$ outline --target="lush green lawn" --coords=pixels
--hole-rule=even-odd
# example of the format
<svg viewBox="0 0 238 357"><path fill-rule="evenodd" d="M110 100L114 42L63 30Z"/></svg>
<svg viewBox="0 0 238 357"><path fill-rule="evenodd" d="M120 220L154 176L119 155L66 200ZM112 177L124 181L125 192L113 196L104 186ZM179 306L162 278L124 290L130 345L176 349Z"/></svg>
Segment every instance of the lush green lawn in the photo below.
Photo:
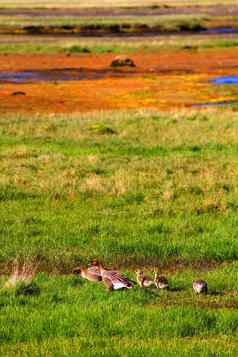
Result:
<svg viewBox="0 0 238 357"><path fill-rule="evenodd" d="M0 289L0 356L163 356L172 355L187 356L236 355L238 340L238 296L237 292L238 220L237 212L238 150L238 113L230 111L176 112L171 114L139 110L135 111L64 115L1 115L0 128L0 250L1 271L9 272L8 262L17 256L34 256L40 263L39 270L56 274L39 273L34 281L40 289L40 294L35 296L21 296L10 290ZM108 293L101 284L83 282L76 277L57 274L69 272L77 263L84 263L96 256L108 265L118 266L134 279L134 269L140 265L149 270L158 265L162 272L168 275L172 288L170 292L144 291L137 287L129 291ZM191 291L192 280L199 277L207 279L210 293L206 296L194 296ZM2 276L0 283L2 287L7 277Z"/></svg>

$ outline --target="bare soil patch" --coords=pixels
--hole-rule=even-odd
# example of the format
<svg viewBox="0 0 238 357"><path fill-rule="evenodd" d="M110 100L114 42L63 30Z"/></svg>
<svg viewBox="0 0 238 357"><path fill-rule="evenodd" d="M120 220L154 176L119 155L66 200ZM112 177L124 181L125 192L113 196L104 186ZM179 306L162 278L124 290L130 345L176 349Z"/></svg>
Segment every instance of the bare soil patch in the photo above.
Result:
<svg viewBox="0 0 238 357"><path fill-rule="evenodd" d="M181 6L174 6L164 5L158 6L149 6L118 8L99 8L95 7L87 8L47 8L43 9L17 8L0 8L0 15L12 16L19 16L40 17L44 16L51 17L68 17L72 16L91 17L134 16L150 16L167 15L190 14L205 14L213 16L238 16L238 5L233 5L229 6L225 5L209 5L205 6L201 5Z"/></svg>

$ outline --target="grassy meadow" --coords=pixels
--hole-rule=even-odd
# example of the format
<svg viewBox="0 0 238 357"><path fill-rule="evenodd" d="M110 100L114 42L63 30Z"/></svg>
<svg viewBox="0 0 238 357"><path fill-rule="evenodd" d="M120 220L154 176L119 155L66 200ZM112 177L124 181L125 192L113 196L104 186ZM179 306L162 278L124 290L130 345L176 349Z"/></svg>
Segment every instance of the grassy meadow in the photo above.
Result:
<svg viewBox="0 0 238 357"><path fill-rule="evenodd" d="M3 263L21 252L30 251L32 255L39 255L54 269L70 271L71 266L95 257L102 257L105 262L126 266L151 265L177 259L191 262L201 260L231 261L237 259L237 243L235 237L237 233L237 144L236 139L238 130L236 113L177 113L169 115L143 111L129 112L106 112L92 114L37 116L30 117L19 115L1 117L0 209L1 221L1 253L0 258Z"/></svg>
<svg viewBox="0 0 238 357"><path fill-rule="evenodd" d="M0 257L1 271L9 274L10 262L17 256L37 258L40 272L34 280L40 290L40 294L24 295L13 289L0 289L0 356L157 356L172 355L187 356L236 355L238 340L238 315L237 236L238 232L237 201L238 162L237 157L238 114L234 111L189 111L165 113L140 110L67 115L2 115L0 125L0 212L1 222ZM119 267L135 280L134 270L139 266L150 272L156 266L169 277L172 291L143 290L137 287L129 291L108 293L102 285L83 281L71 274L72 267L97 257L110 266ZM190 283L197 277L208 279L210 293L206 296L193 296ZM4 274L0 279L2 287L7 278Z"/></svg>

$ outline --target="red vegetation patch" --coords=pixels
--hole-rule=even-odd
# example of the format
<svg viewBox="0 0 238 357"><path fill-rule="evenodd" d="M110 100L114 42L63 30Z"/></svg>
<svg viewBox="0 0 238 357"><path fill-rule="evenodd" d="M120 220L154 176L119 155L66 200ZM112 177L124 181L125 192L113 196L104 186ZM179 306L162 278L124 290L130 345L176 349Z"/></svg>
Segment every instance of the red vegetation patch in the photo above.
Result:
<svg viewBox="0 0 238 357"><path fill-rule="evenodd" d="M148 108L157 108L164 110L187 107L197 103L233 99L236 89L233 89L232 95L220 87L212 85L209 81L212 77L229 74L234 74L234 69L237 64L237 55L233 48L230 49L222 49L198 51L166 51L148 54L140 53L131 56L136 66L135 68L125 68L119 76L110 69L110 64L115 56L111 54L93 55L93 54L69 56L65 55L0 55L0 67L2 72L39 70L74 69L104 71L105 75L100 78L64 81L60 79L54 82L14 83L1 83L0 112L63 112L88 111L114 109L122 109L143 107ZM16 92L24 92L25 96L11 95Z"/></svg>

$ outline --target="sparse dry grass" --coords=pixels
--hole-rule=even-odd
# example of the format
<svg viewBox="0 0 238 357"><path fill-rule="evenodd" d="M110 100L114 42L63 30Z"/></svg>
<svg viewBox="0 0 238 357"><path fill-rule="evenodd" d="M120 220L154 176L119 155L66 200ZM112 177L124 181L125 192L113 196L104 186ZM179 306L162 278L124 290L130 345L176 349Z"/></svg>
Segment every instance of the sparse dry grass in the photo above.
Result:
<svg viewBox="0 0 238 357"><path fill-rule="evenodd" d="M9 289L16 289L19 285L29 286L32 282L36 274L37 269L38 267L38 263L32 260L32 258L27 258L29 259L21 261L23 260L17 258L13 261L12 268L12 272L8 280L4 283L4 288Z"/></svg>
<svg viewBox="0 0 238 357"><path fill-rule="evenodd" d="M223 4L227 5L232 4L236 4L235 0L201 0L197 1L193 0L166 0L168 1L160 0L132 0L129 2L125 0L117 0L113 2L109 0L104 0L99 2L98 0L87 0L89 1L81 0L71 0L70 4L65 0L57 0L59 1L51 0L41 0L36 3L34 0L5 0L1 3L1 7L12 7L16 8L23 7L34 7L39 8L46 7L50 8L51 7L122 7L145 6L162 6L166 5L171 6L176 6L201 5L208 5Z"/></svg>

